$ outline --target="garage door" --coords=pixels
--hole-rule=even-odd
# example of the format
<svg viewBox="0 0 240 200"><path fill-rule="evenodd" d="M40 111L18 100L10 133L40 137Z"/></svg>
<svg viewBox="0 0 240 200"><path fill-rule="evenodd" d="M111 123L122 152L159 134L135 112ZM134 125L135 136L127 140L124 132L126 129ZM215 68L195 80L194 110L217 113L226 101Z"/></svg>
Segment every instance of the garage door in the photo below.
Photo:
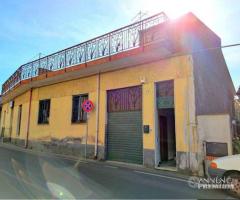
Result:
<svg viewBox="0 0 240 200"><path fill-rule="evenodd" d="M110 160L141 164L142 164L143 160L143 153L142 118L142 91L140 86L135 87L125 88L121 89L108 91L108 115L107 138L107 158Z"/></svg>

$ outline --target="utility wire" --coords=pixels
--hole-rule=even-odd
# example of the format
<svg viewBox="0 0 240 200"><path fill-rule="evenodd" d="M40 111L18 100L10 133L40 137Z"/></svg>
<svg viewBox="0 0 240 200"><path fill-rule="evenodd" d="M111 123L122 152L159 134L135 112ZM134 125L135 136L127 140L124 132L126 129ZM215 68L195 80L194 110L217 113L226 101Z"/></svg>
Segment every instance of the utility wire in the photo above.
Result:
<svg viewBox="0 0 240 200"><path fill-rule="evenodd" d="M234 43L236 44L225 45L220 48L226 48L233 47L240 46L240 43Z"/></svg>
<svg viewBox="0 0 240 200"><path fill-rule="evenodd" d="M232 44L226 45L215 47L204 48L197 50L193 51L195 50L189 52L189 54L194 54L201 53L201 52L214 50L228 48L240 46L240 43L236 43ZM180 55L185 55L186 53L186 52L182 54Z"/></svg>

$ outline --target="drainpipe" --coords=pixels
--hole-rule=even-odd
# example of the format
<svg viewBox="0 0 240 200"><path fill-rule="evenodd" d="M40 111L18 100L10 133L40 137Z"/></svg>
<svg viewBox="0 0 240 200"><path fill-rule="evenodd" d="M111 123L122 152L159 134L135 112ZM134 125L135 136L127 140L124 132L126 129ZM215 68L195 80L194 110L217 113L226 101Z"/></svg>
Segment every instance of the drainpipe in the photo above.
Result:
<svg viewBox="0 0 240 200"><path fill-rule="evenodd" d="M94 158L97 159L98 149L98 141L99 125L99 104L100 98L99 100L100 90L100 71L97 76L97 90L96 105L96 128L95 143L95 151Z"/></svg>
<svg viewBox="0 0 240 200"><path fill-rule="evenodd" d="M31 108L32 100L32 87L30 91L29 106L28 118L27 125L27 132L25 144L25 148L29 147L28 146L29 133L30 123Z"/></svg>
<svg viewBox="0 0 240 200"><path fill-rule="evenodd" d="M191 134L190 131L191 131L190 128L191 125L190 120L190 107L189 105L190 101L189 103L190 95L189 93L190 89L190 85L189 87L190 81L189 82L190 77L188 74L187 79L187 134L188 134L187 136L188 140L187 138L188 142L188 152L187 156L188 164L188 170L191 171L190 157L191 147L191 143L190 139L191 141L190 134Z"/></svg>

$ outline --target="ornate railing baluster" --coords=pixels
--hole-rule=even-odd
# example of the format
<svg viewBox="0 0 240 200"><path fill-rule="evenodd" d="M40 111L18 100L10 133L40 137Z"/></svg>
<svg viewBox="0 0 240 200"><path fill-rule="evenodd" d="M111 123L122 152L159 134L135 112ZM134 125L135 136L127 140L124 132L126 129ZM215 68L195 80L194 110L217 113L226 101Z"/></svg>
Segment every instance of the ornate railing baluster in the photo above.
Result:
<svg viewBox="0 0 240 200"><path fill-rule="evenodd" d="M163 22L168 20L167 16L163 12L155 15L141 21L132 24L101 36L66 49L28 63L21 66L19 68L2 86L2 94L7 92L22 80L28 79L39 75L48 71L58 70L74 65L83 63L103 57L110 56L117 53L139 47L145 41L144 35L139 36L141 33L144 34L146 30Z"/></svg>
<svg viewBox="0 0 240 200"><path fill-rule="evenodd" d="M85 59L84 61L86 64L87 60L88 50L87 42L85 45L84 58Z"/></svg>
<svg viewBox="0 0 240 200"><path fill-rule="evenodd" d="M111 39L110 34L109 32L108 37L109 43L108 41L109 45L109 56L111 56Z"/></svg>

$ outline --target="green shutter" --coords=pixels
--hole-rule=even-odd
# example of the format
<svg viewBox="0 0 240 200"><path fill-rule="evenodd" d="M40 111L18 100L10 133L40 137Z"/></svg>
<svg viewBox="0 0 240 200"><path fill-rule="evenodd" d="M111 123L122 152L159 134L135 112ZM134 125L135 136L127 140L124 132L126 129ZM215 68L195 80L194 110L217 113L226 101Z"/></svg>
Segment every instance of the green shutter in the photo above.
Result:
<svg viewBox="0 0 240 200"><path fill-rule="evenodd" d="M107 142L107 159L117 161L141 164L143 163L143 144L142 121L142 111L126 111L124 112L108 112L108 119Z"/></svg>

